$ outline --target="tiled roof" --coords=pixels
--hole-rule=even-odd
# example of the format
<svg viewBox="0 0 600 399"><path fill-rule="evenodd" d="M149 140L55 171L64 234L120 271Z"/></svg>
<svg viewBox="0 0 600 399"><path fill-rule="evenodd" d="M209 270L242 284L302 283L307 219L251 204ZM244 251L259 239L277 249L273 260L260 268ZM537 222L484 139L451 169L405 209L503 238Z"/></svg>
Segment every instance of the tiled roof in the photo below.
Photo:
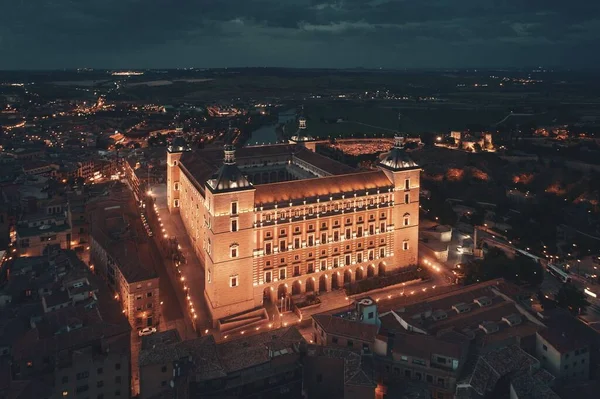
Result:
<svg viewBox="0 0 600 399"><path fill-rule="evenodd" d="M368 342L374 342L375 336L377 332L377 326L360 322L361 321L355 321L329 315L318 314L312 316L315 322L324 330L326 334L330 334L334 336L342 336Z"/></svg>
<svg viewBox="0 0 600 399"><path fill-rule="evenodd" d="M527 372L532 372L534 367L539 365L539 361L527 353L516 345L512 345L497 350L491 351L479 357L473 371L467 378L464 385L467 385L480 395L484 395L494 389L500 378L516 371Z"/></svg>
<svg viewBox="0 0 600 399"><path fill-rule="evenodd" d="M289 327L216 344L212 335L168 345L158 345L153 348L145 349L140 352L140 366L155 364L162 364L193 356L195 367L194 371L196 378L203 380L221 377L234 372L269 362L271 357L269 352L288 348L293 354L293 346L303 341L302 336L295 327Z"/></svg>
<svg viewBox="0 0 600 399"><path fill-rule="evenodd" d="M157 277L155 264L156 260L152 255L149 241L136 209L135 200L129 191L124 192L122 187L112 192L109 198L93 202L88 206L87 211L90 216L91 235L118 264L119 269L129 283L151 279ZM119 235L114 234L121 231Z"/></svg>
<svg viewBox="0 0 600 399"><path fill-rule="evenodd" d="M176 343L169 345L160 345L153 348L141 350L139 356L139 363L140 367L155 364L163 364L183 359L192 356L195 366L195 376L201 380L221 377L226 375L226 373L218 353L216 343L212 335L209 335L195 339Z"/></svg>
<svg viewBox="0 0 600 399"><path fill-rule="evenodd" d="M370 171L364 172L319 178L283 182L271 184L255 185L255 204L263 204L299 200L315 197L319 197L345 193L353 195L355 191L375 190L379 188L390 188L394 186L383 171Z"/></svg>
<svg viewBox="0 0 600 399"><path fill-rule="evenodd" d="M321 357L319 356L335 359L342 359L344 366L344 384L352 385L375 386L372 378L367 374L363 368L363 364L361 355L348 349L319 346L310 346L308 352L308 356L311 357Z"/></svg>
<svg viewBox="0 0 600 399"><path fill-rule="evenodd" d="M218 345L218 352L223 365L228 373L265 363L270 360L269 349L274 345L272 349L276 350L287 349L291 351L294 346L305 340L295 327L288 328L280 329L222 343Z"/></svg>

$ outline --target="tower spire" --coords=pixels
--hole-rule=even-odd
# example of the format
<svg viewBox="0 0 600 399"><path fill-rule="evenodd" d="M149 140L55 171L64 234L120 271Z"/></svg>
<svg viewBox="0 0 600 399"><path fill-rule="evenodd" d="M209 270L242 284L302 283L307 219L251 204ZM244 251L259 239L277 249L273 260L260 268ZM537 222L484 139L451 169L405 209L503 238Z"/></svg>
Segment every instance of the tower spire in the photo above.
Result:
<svg viewBox="0 0 600 399"><path fill-rule="evenodd" d="M234 146L230 144L226 144L224 147L224 164L230 165L234 165L236 163L235 158L235 148Z"/></svg>

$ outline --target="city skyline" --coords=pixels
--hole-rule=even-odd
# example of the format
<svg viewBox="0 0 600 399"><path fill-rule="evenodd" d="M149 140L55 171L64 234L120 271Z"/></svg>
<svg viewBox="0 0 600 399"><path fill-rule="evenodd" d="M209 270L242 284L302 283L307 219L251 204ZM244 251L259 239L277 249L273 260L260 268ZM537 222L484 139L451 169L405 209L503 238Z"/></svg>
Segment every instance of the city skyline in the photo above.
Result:
<svg viewBox="0 0 600 399"><path fill-rule="evenodd" d="M58 0L50 4L31 2L12 3L0 17L0 48L5 55L0 62L0 69L135 68L299 67L304 68L473 68L534 66L576 68L587 67L598 61L599 56L593 51L600 43L600 5L591 1L579 0L574 4L555 1L509 2L499 3L491 0L454 2L442 0L430 3L379 0L313 1L300 0L281 2L266 0L252 3L235 1L223 2L209 1L173 4L160 0L146 2L109 0L101 3L81 4L65 0Z"/></svg>

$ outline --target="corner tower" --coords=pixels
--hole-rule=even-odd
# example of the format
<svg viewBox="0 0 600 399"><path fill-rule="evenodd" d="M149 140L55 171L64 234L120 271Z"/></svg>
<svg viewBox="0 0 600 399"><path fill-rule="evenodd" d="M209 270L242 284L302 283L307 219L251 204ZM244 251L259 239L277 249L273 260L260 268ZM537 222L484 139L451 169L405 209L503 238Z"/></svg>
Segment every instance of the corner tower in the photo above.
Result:
<svg viewBox="0 0 600 399"><path fill-rule="evenodd" d="M179 212L180 202L180 160L183 153L190 150L186 142L182 137L176 137L168 147L167 150L167 205L170 213L174 213Z"/></svg>
<svg viewBox="0 0 600 399"><path fill-rule="evenodd" d="M393 148L387 153L382 154L378 165L394 184L394 199L393 214L394 236L394 261L398 264L418 264L418 243L419 209L420 175L421 169L408 155L404 147L404 136L395 136Z"/></svg>
<svg viewBox="0 0 600 399"><path fill-rule="evenodd" d="M206 208L207 220L205 250L205 294L214 323L219 319L257 307L254 295L252 260L255 247L254 226L254 188L236 165L234 145L226 145L224 149L224 158L222 166L206 183Z"/></svg>

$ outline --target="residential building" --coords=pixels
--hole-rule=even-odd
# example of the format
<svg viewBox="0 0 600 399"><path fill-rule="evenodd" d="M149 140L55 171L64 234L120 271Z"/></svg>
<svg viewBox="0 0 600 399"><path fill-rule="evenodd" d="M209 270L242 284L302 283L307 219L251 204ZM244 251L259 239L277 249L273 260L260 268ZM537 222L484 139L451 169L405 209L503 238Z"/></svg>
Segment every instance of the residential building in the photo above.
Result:
<svg viewBox="0 0 600 399"><path fill-rule="evenodd" d="M169 344L161 343L160 337L155 344L145 345L140 352L140 374L141 388L140 395L141 399L163 396L177 392L179 398L213 397L218 398L230 397L243 398L301 398L302 380L301 346L304 341L301 335L295 327L289 327L216 344L213 335L180 342L176 338Z"/></svg>
<svg viewBox="0 0 600 399"><path fill-rule="evenodd" d="M13 300L7 304L0 315L0 361L9 361L11 369L8 391L18 397L52 398L79 397L102 398L130 397L130 334L131 328L116 302L100 280L80 261L72 251L60 251L57 255L28 258L10 277L3 290L11 295Z"/></svg>
<svg viewBox="0 0 600 399"><path fill-rule="evenodd" d="M16 247L21 256L39 256L52 251L71 248L71 238L72 232L69 217L68 204L65 199L59 197L39 204L40 209L36 212L24 215L17 223L16 230Z"/></svg>
<svg viewBox="0 0 600 399"><path fill-rule="evenodd" d="M377 322L373 323L368 316L374 303L371 298L363 298L357 301L355 309L334 315L313 315L314 339L317 344L332 348L341 347L372 354L376 380L383 391L394 392L397 387L409 385L427 388L432 398L453 398L459 384L465 384L478 357L494 351L513 346L534 360L538 369L539 363L528 353L535 353L536 333L547 327L527 311L516 298L520 298L520 290L500 279L487 282L465 287L450 288L439 294L434 294L417 302L411 302L410 297L397 299L401 301L394 310L382 313L373 312Z"/></svg>
<svg viewBox="0 0 600 399"><path fill-rule="evenodd" d="M567 325L562 328L551 328L538 331L536 335L536 356L541 362L543 367L545 368L560 381L573 380L585 380L589 379L590 365L590 342L580 335L573 328L569 329Z"/></svg>
<svg viewBox="0 0 600 399"><path fill-rule="evenodd" d="M149 239L141 221L134 197L123 184L117 184L111 190L109 196L89 203L87 208L90 224L90 261L97 273L105 279L122 306L123 311L134 329L158 325L160 318L159 279L156 273L160 256Z"/></svg>

